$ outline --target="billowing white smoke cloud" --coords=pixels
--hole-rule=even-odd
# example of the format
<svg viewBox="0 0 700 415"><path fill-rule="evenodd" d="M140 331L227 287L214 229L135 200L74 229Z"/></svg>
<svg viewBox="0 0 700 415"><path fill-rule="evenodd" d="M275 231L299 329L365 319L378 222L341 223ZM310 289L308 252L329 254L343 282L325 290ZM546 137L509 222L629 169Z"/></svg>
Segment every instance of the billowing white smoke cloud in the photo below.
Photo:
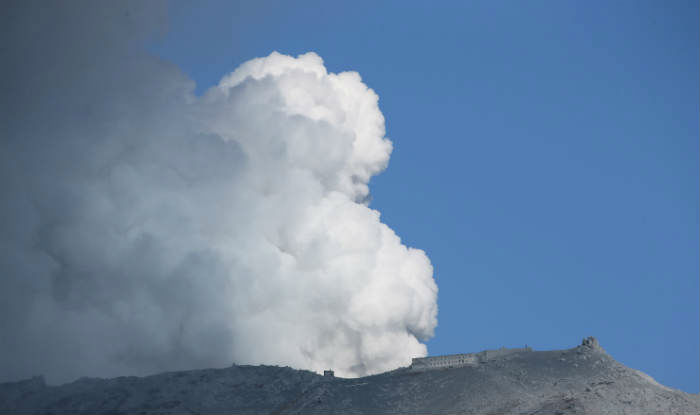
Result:
<svg viewBox="0 0 700 415"><path fill-rule="evenodd" d="M328 367L347 377L393 369L427 352L421 341L431 337L437 321L436 290L430 262L423 251L407 247L367 204L369 178L386 168L393 145L386 138L377 96L355 72L328 74L320 57L311 52L295 58L276 53L244 63L202 97L193 96L193 84L174 67L135 48L147 37L152 12L139 3L86 3L70 9L46 3L21 3L4 17L3 43L12 67L3 69L3 125L0 158L2 193L0 249L0 376L7 380L43 373L52 381L65 381L82 375L109 376L242 363L282 364L319 371Z"/></svg>

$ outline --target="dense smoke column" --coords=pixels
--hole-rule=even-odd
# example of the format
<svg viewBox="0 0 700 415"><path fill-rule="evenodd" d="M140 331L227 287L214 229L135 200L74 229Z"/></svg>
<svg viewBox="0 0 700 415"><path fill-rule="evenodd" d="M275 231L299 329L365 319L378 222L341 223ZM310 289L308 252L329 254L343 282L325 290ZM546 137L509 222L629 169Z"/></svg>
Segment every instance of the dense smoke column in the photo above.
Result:
<svg viewBox="0 0 700 415"><path fill-rule="evenodd" d="M154 32L162 30L164 13L153 3L6 3L2 19L2 77L0 164L1 197L0 234L0 381L44 374L54 383L82 376L110 376L245 363L282 364L319 371L332 366L341 376L356 376L395 368L427 352L424 343L436 325L436 290L430 262L423 251L407 247L367 204L369 178L386 168L392 147L385 133L377 95L353 72L328 74L320 57L310 53L294 58L276 53L243 64L200 98L193 95L194 84L173 65L148 55L142 46Z"/></svg>

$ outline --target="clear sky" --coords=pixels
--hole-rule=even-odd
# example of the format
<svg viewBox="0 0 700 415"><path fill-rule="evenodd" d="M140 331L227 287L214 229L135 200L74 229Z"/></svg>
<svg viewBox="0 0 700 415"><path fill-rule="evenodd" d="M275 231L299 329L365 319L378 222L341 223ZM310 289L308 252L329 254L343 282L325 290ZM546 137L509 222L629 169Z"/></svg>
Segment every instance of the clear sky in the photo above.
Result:
<svg viewBox="0 0 700 415"><path fill-rule="evenodd" d="M591 334L620 362L647 373L666 385L697 394L699 385L699 290L698 1L616 1L612 2L510 1L408 2L247 1L241 2L170 2L169 32L151 47L157 54L176 64L195 81L200 94L244 61L276 51L292 55L315 51L331 72L355 70L378 95L394 150L387 170L371 181L372 206L407 245L425 250L432 262L439 291L438 329L428 346L431 355L476 351L492 347L529 345L537 349L570 348Z"/></svg>

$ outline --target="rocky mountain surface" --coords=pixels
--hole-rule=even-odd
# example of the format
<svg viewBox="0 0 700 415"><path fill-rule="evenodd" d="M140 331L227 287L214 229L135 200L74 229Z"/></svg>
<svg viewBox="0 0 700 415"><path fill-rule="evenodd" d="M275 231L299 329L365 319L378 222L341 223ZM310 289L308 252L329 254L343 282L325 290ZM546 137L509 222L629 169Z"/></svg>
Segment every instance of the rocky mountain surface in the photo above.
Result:
<svg viewBox="0 0 700 415"><path fill-rule="evenodd" d="M40 377L18 382L0 384L0 412L48 412L208 413L214 412L287 414L330 413L513 413L540 414L599 413L630 414L649 413L700 414L700 397L660 385L647 375L618 363L600 347L595 339L589 337L579 346L568 350L518 352L471 366L419 371L403 368L377 375L350 379L324 377L312 372L284 367L262 366L233 366L229 368L173 372L144 377L122 377L111 379L84 378L74 382L58 386L47 386Z"/></svg>

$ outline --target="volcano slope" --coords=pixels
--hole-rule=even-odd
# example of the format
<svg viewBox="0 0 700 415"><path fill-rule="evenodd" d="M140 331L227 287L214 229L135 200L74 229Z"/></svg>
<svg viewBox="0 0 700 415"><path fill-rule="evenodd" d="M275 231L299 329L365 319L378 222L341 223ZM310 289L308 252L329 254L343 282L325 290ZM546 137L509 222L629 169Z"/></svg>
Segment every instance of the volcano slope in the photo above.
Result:
<svg viewBox="0 0 700 415"><path fill-rule="evenodd" d="M647 375L618 363L600 347L595 339L589 337L579 346L568 350L519 352L472 366L422 371L403 368L377 375L354 379L326 378L315 373L283 367L261 366L233 366L229 368L173 372L145 377L123 377L111 379L84 378L72 383L49 387L39 378L18 382L0 384L0 412L37 412L144 413L155 412L182 413L406 413L517 413L538 414L599 413L632 414L647 413L700 414L700 397L662 386Z"/></svg>

